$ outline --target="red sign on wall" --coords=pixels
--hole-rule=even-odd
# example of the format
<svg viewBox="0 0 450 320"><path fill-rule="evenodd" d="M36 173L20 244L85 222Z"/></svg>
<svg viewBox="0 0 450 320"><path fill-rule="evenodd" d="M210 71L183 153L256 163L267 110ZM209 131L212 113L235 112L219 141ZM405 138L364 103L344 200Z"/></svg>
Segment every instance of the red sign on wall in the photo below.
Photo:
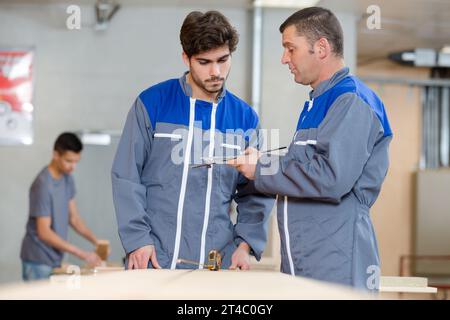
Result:
<svg viewBox="0 0 450 320"><path fill-rule="evenodd" d="M33 107L32 103L33 87L33 77L32 73L33 59L33 50L4 50L0 49L0 144L32 144L33 140L32 123L32 119Z"/></svg>

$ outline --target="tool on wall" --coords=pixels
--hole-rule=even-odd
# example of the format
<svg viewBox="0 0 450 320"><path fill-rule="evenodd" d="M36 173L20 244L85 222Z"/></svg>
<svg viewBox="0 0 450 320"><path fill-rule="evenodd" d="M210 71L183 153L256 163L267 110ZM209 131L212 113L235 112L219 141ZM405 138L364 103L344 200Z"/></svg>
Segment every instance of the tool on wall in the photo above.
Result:
<svg viewBox="0 0 450 320"><path fill-rule="evenodd" d="M97 23L96 21L95 29L98 30L106 30L112 18L117 12L120 8L120 4L117 3L113 1L107 0L98 0L95 5L96 17Z"/></svg>

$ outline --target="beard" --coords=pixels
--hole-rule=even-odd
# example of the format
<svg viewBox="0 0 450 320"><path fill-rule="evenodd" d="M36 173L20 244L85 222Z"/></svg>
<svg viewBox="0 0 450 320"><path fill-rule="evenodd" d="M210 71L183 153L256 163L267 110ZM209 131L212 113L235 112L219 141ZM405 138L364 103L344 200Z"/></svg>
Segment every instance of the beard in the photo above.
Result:
<svg viewBox="0 0 450 320"><path fill-rule="evenodd" d="M219 93L223 88L226 78L222 77L212 77L203 81L197 77L197 75L191 70L190 72L192 80L194 81L196 85L204 91L211 94Z"/></svg>

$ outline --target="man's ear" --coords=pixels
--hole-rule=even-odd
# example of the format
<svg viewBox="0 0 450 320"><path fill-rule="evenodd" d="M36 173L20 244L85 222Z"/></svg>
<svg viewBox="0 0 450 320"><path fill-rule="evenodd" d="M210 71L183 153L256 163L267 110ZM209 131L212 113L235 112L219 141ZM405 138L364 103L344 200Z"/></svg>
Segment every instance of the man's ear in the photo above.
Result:
<svg viewBox="0 0 450 320"><path fill-rule="evenodd" d="M188 68L190 68L190 60L186 53L183 50L182 55L182 57L183 61Z"/></svg>
<svg viewBox="0 0 450 320"><path fill-rule="evenodd" d="M325 38L320 38L315 44L316 47L315 50L318 54L319 59L323 59L327 57L331 54L331 47L329 41Z"/></svg>
<svg viewBox="0 0 450 320"><path fill-rule="evenodd" d="M54 150L53 151L52 157L54 161L55 160L59 159L60 155L58 151Z"/></svg>

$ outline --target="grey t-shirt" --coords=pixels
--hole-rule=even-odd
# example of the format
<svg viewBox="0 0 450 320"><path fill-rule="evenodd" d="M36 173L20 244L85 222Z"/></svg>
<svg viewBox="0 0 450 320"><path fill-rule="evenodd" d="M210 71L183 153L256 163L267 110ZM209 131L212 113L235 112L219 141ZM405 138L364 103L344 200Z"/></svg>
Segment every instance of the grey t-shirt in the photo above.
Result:
<svg viewBox="0 0 450 320"><path fill-rule="evenodd" d="M69 222L69 210L68 206L69 202L75 195L75 188L74 181L71 175L63 175L58 181L52 177L46 166L38 175L30 187L29 198L29 216L26 228L26 233L22 243L21 256L22 261L30 261L44 264L49 266L56 267L60 266L63 256L62 252L46 244L38 238L36 224L36 217L51 217L51 229L66 241Z"/></svg>

